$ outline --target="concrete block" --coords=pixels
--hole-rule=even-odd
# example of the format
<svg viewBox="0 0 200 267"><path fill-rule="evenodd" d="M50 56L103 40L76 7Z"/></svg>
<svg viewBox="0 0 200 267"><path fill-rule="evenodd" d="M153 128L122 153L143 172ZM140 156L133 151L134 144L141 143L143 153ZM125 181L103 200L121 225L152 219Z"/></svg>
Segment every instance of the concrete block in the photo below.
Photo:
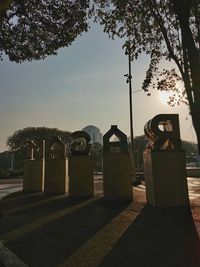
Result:
<svg viewBox="0 0 200 267"><path fill-rule="evenodd" d="M66 194L68 191L69 184L68 169L68 160L66 159L52 159L48 158L47 160L46 158L45 171L45 177L44 188L44 192L49 193L62 194Z"/></svg>
<svg viewBox="0 0 200 267"><path fill-rule="evenodd" d="M146 149L144 153L144 175L146 186L146 194L147 202L154 207L162 208L167 207L178 207L189 206L188 188L187 185L186 172L185 155L184 151L155 151Z"/></svg>
<svg viewBox="0 0 200 267"><path fill-rule="evenodd" d="M44 189L44 173L45 163L43 159L33 159L31 160L27 160L25 163L23 181L23 191L26 192L42 192Z"/></svg>
<svg viewBox="0 0 200 267"><path fill-rule="evenodd" d="M132 191L131 174L131 165L130 156L127 152L127 154L107 154L105 153L103 157L103 182L104 198L108 200L127 200L132 201L133 197Z"/></svg>
<svg viewBox="0 0 200 267"><path fill-rule="evenodd" d="M71 156L69 159L69 196L74 197L92 197L93 195L94 188L93 173L93 162L90 156L86 155L74 155L76 156Z"/></svg>

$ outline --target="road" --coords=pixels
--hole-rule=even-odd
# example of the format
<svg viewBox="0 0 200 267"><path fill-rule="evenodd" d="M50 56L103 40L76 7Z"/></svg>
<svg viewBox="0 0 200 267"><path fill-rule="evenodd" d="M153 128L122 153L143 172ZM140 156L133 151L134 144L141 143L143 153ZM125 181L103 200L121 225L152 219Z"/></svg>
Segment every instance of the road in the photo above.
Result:
<svg viewBox="0 0 200 267"><path fill-rule="evenodd" d="M22 190L22 186L23 180L21 179L1 179L0 182L0 199L7 196L8 194L16 192ZM190 199L196 199L200 197L200 178L197 178L189 177L187 178L188 182L189 195ZM102 176L100 175L96 175L94 176L95 188L95 192L100 193L98 194L102 193L103 188L102 187ZM142 184L136 187L137 190L140 190L145 191L145 186Z"/></svg>
<svg viewBox="0 0 200 267"><path fill-rule="evenodd" d="M200 198L200 178L188 177L187 179L188 183L189 197L192 200L199 198ZM137 190L145 191L145 187L144 184L141 184L136 187Z"/></svg>
<svg viewBox="0 0 200 267"><path fill-rule="evenodd" d="M23 179L18 179L14 178L16 179L0 179L0 199L1 199L12 193L22 190L23 183ZM103 189L102 182L102 175L94 175L94 180L95 186L94 184L95 189L95 193L96 191L98 194L102 193Z"/></svg>
<svg viewBox="0 0 200 267"><path fill-rule="evenodd" d="M128 262L127 266L132 266L133 256L135 266L162 266L156 265L155 261L159 256L161 263L163 259L163 254L159 252L160 246L166 254L164 258L169 260L169 262L175 261L175 254L169 252L169 246L172 252L180 249L179 253L176 253L177 262L181 266L200 266L197 264L182 264L188 259L197 259L193 252L197 251L198 259L200 254L196 249L197 235L197 231L200 237L200 215L199 211L200 195L200 178L188 178L188 184L191 203L191 209L193 218L182 209L176 211L168 209L164 211L161 209L156 210L146 205L145 190L145 185L140 185L133 188L134 200L128 205L125 203L110 203L102 201L102 176L95 175L94 179L95 191L95 197L88 199L69 199L64 195L54 196L42 194L18 194L1 201L2 207L2 214L0 232L0 266L3 261L3 266L28 267L42 266L55 267L100 266L104 267L109 266L123 266L122 262ZM12 179L7 180L0 180L0 197L6 196L8 193L17 191L22 189L22 179ZM147 257L143 257L144 243L147 251L150 251L148 259L148 263L145 261ZM84 264L89 262L93 265ZM183 248L187 248L191 247L185 251ZM194 222L196 226L194 229ZM172 266L168 264L165 266Z"/></svg>
<svg viewBox="0 0 200 267"><path fill-rule="evenodd" d="M8 194L16 192L22 190L22 186L23 180L21 179L0 179L0 199L2 199L2 198L7 196Z"/></svg>

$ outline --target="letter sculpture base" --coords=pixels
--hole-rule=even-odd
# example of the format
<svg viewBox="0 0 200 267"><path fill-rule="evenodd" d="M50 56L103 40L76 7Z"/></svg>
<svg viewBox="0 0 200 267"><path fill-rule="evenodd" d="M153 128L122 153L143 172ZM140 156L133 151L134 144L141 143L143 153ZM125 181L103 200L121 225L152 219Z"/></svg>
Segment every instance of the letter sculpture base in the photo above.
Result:
<svg viewBox="0 0 200 267"><path fill-rule="evenodd" d="M94 188L93 175L93 165L92 160L89 156L85 155L74 155L76 156L71 156L69 159L69 196L72 197L92 197L93 195Z"/></svg>
<svg viewBox="0 0 200 267"><path fill-rule="evenodd" d="M131 168L130 155L128 154L121 155L113 154L105 154L103 158L103 180L104 194L104 198L107 200L123 200L132 201L133 197L131 179Z"/></svg>
<svg viewBox="0 0 200 267"><path fill-rule="evenodd" d="M146 194L147 202L154 207L162 208L169 207L182 207L189 206L188 188L187 185L186 172L185 155L184 151L177 152L175 151L154 151L146 149L144 153L144 175L146 186Z"/></svg>
<svg viewBox="0 0 200 267"><path fill-rule="evenodd" d="M68 174L68 160L66 159L46 159L45 175L44 192L48 193L63 194L67 193L69 185L68 186L69 181Z"/></svg>
<svg viewBox="0 0 200 267"><path fill-rule="evenodd" d="M42 192L44 189L44 160L38 159L39 160L32 159L34 160L27 160L25 164L24 170L23 183L23 191L26 192Z"/></svg>

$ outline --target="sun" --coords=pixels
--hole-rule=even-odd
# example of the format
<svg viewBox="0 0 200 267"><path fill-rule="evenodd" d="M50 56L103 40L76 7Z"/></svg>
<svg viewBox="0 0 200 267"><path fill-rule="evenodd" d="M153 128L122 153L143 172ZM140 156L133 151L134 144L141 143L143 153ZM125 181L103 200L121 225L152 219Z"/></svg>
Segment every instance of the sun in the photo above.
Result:
<svg viewBox="0 0 200 267"><path fill-rule="evenodd" d="M170 99L171 95L172 97L172 92L163 91L159 91L159 99L162 104L167 105L168 105L168 103Z"/></svg>
<svg viewBox="0 0 200 267"><path fill-rule="evenodd" d="M169 90L171 89L160 91L158 91L158 97L161 104L167 105L174 106L178 104L178 106L181 102L186 103L187 101L185 94L183 82L182 81L178 81L173 89Z"/></svg>

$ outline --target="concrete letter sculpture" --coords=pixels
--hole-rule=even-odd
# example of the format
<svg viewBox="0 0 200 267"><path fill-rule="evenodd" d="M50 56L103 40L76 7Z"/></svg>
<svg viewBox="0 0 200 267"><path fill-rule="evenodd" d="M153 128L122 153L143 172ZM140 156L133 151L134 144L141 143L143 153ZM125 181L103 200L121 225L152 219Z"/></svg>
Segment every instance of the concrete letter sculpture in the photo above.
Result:
<svg viewBox="0 0 200 267"><path fill-rule="evenodd" d="M146 123L144 130L145 133L150 142L147 147L154 150L173 150L180 151L181 149L180 131L179 126L179 122L178 115L176 114L159 114L152 119ZM158 127L161 126L164 128L162 130Z"/></svg>
<svg viewBox="0 0 200 267"><path fill-rule="evenodd" d="M93 181L93 163L91 158L89 154L90 152L91 146L90 141L90 137L86 132L82 131L77 131L73 133L72 134L71 155L70 154L69 161L69 196L74 197L92 197L93 195L94 188Z"/></svg>
<svg viewBox="0 0 200 267"><path fill-rule="evenodd" d="M90 143L91 139L89 135L86 132L82 131L74 131L71 136L73 141L71 145L71 155L88 155L91 149L91 145Z"/></svg>
<svg viewBox="0 0 200 267"><path fill-rule="evenodd" d="M188 192L186 174L185 153L181 148L181 144L178 114L159 114L147 123L144 130L146 135L150 142L149 142L145 151L144 152L144 175L146 187L146 195L148 203L155 207L169 207L188 206L189 204ZM159 128L163 126L163 129Z"/></svg>
<svg viewBox="0 0 200 267"><path fill-rule="evenodd" d="M27 159L25 163L24 169L23 186L23 191L26 192L42 192L44 189L44 178L45 162L44 157L45 147L45 143L44 141L36 145L33 141L29 140L27 140Z"/></svg>
<svg viewBox="0 0 200 267"><path fill-rule="evenodd" d="M46 156L45 172L45 176L44 191L48 193L63 194L67 193L69 184L68 186L69 181L68 174L68 161L66 157L66 145L61 141L59 137L55 136L52 141L47 143Z"/></svg>
<svg viewBox="0 0 200 267"><path fill-rule="evenodd" d="M103 180L104 198L108 200L126 200L131 201L133 196L132 195L131 172L131 166L130 155L128 151L128 145L126 136L123 132L118 129L116 125L112 125L110 130L104 135L103 140L104 147L103 154ZM119 140L114 142L110 142L111 136L115 136Z"/></svg>

